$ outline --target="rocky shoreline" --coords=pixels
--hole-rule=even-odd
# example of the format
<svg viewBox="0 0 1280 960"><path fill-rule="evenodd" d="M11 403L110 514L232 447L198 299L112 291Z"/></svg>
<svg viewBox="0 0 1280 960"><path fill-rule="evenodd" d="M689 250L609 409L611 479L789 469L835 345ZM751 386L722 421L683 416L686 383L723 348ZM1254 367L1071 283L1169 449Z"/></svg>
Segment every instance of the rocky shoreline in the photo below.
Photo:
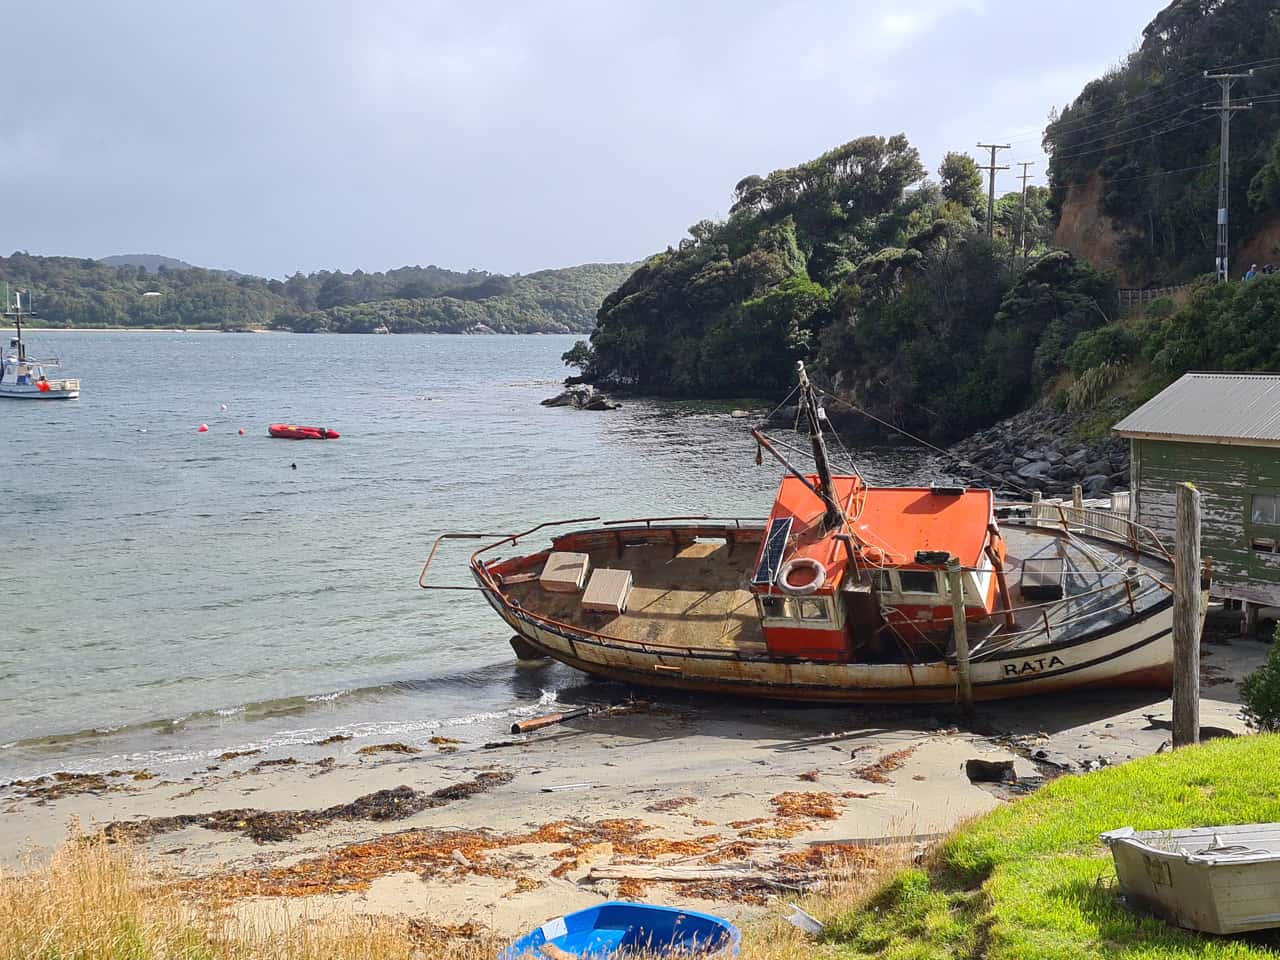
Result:
<svg viewBox="0 0 1280 960"><path fill-rule="evenodd" d="M1127 440L1109 434L1100 437L1082 438L1077 434L1082 420L1075 415L1041 404L998 423L951 446L948 451L953 458L947 465L957 473L983 479L999 492L1024 496L1036 491L1049 496L1069 496L1074 485L1081 485L1085 498L1099 498L1129 487L1129 444Z"/></svg>

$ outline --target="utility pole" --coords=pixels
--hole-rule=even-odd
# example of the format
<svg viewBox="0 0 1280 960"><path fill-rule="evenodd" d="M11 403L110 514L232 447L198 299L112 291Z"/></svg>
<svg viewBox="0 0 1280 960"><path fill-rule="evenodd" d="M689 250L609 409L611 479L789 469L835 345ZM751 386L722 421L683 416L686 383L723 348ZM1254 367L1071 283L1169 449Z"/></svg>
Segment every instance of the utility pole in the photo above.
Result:
<svg viewBox="0 0 1280 960"><path fill-rule="evenodd" d="M1028 248L1026 241L1026 199L1027 185L1030 175L1027 171L1030 166L1035 165L1034 161L1017 163L1022 167L1022 172L1019 176L1022 182L1020 241L1024 266L1027 258Z"/></svg>
<svg viewBox="0 0 1280 960"><path fill-rule="evenodd" d="M1235 80L1251 78L1254 72L1251 68L1247 73L1226 73L1214 74L1204 71L1204 78L1219 81L1221 88L1221 104L1204 104L1203 109L1217 112L1220 120L1219 199L1217 214L1217 234L1215 260L1215 269L1218 282L1224 282L1230 279L1228 263L1229 233L1229 138L1230 122L1234 111L1252 109L1253 104L1233 103L1230 98L1230 92Z"/></svg>
<svg viewBox="0 0 1280 960"><path fill-rule="evenodd" d="M978 168L989 171L989 185L987 229L989 239L993 238L994 224L994 207L995 175L997 170L1008 170L1009 166L996 166L995 160L997 151L1011 149L1009 144L1002 145L977 143L979 149L989 149L991 153L991 161L989 165L978 164Z"/></svg>

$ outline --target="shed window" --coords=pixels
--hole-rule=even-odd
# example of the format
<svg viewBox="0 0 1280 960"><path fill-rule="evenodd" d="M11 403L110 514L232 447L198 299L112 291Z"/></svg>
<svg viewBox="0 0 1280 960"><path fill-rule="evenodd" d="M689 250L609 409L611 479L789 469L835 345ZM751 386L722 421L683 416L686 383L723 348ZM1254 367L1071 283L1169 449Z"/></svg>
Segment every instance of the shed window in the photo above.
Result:
<svg viewBox="0 0 1280 960"><path fill-rule="evenodd" d="M1251 498L1251 522L1256 525L1280 526L1280 496L1255 494Z"/></svg>
<svg viewBox="0 0 1280 960"><path fill-rule="evenodd" d="M937 584L936 575L930 571L912 571L905 570L898 572L902 593L916 593L933 594L937 593Z"/></svg>
<svg viewBox="0 0 1280 960"><path fill-rule="evenodd" d="M1273 538L1264 538L1256 537L1251 540L1251 546L1254 551L1265 553L1275 553L1280 552L1277 548L1277 541Z"/></svg>

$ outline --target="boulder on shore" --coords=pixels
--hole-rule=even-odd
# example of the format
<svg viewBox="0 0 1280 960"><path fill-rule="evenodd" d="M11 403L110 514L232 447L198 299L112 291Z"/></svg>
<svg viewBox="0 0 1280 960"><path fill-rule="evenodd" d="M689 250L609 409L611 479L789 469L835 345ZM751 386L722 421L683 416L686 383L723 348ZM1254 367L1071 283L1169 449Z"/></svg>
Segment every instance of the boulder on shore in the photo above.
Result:
<svg viewBox="0 0 1280 960"><path fill-rule="evenodd" d="M619 409L621 404L613 401L604 394L597 391L591 385L572 385L555 396L543 400L539 403L544 406L572 406L577 409L597 411Z"/></svg>

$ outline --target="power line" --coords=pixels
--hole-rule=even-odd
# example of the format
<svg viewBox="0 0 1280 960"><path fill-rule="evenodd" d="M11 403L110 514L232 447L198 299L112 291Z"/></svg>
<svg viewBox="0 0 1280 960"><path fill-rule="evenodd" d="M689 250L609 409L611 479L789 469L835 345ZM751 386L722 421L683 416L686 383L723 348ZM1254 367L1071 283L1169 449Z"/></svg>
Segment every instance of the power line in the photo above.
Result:
<svg viewBox="0 0 1280 960"><path fill-rule="evenodd" d="M1081 147L1096 143L1102 143L1112 139L1117 136L1132 134L1146 128L1179 119L1187 114L1198 110L1204 101L1198 100L1185 106L1180 110L1176 110L1165 115L1151 119L1135 125L1127 129L1115 130L1108 134L1086 140L1070 143L1067 148L1074 151Z"/></svg>
<svg viewBox="0 0 1280 960"><path fill-rule="evenodd" d="M1094 111L1077 119L1056 121L1057 125L1068 127L1075 124L1097 121L1096 126L1109 121L1102 118L1114 113L1128 112L1133 104L1151 97L1171 90L1190 80L1197 79L1207 80L1206 71L1196 71L1162 82L1145 92L1098 111ZM1280 65L1280 57L1273 57L1222 66L1220 70L1234 70L1252 68L1257 72L1273 69ZM1137 113L1148 112L1156 107L1148 107ZM1076 132L1087 127L1076 127ZM1210 84L1202 84L1202 88L1207 88Z"/></svg>
<svg viewBox="0 0 1280 960"><path fill-rule="evenodd" d="M994 238L994 209L995 175L997 170L1008 170L1008 166L997 166L995 162L997 150L1006 150L1011 148L1009 144L989 144L977 143L978 149L989 149L991 153L991 161L989 165L978 165L978 169L983 169L989 171L989 187L987 221L987 229L989 240Z"/></svg>
<svg viewBox="0 0 1280 960"><path fill-rule="evenodd" d="M1027 128L1006 134L1003 139L1014 141L1029 139L1033 136L1044 136L1048 126L1056 126L1061 133L1071 134L1105 125L1114 121L1113 115L1130 112L1133 104L1157 95L1171 91L1189 80L1198 79L1207 79L1203 71L1196 71L1160 83L1143 93L1097 111L1092 111L1079 118L1053 121L1045 127ZM1257 72L1274 69L1280 65L1280 56L1228 65L1219 69L1226 70L1252 68ZM1155 104L1132 112L1136 117L1159 108L1165 104ZM1210 88L1211 84L1205 83L1199 88L1179 94L1178 97L1192 97L1201 90Z"/></svg>
<svg viewBox="0 0 1280 960"><path fill-rule="evenodd" d="M1209 118L1205 116L1162 130L1155 131L1147 135L1092 149L1064 155L1052 154L1051 156L1054 161L1066 160L1106 151L1114 148L1144 141L1198 124Z"/></svg>
<svg viewBox="0 0 1280 960"><path fill-rule="evenodd" d="M1190 102L1210 88L1211 84L1204 83L1162 101L1155 102L1136 110L1128 110L1128 104L1119 104L1104 111L1107 115L1103 117L1093 114L1079 118L1080 126L1064 127L1062 121L1046 125L1045 134L1049 134L1049 127L1056 127L1053 133L1068 136L1072 136L1076 134L1165 109L1174 101L1183 100Z"/></svg>
<svg viewBox="0 0 1280 960"><path fill-rule="evenodd" d="M1206 169L1217 166L1217 161L1170 170L1158 170L1149 174L1118 178L1106 178L1107 184L1150 179L1156 177Z"/></svg>
<svg viewBox="0 0 1280 960"><path fill-rule="evenodd" d="M1218 82L1221 88L1221 105L1204 104L1203 109L1216 112L1220 120L1219 187L1219 200L1217 213L1215 271L1219 282L1226 282L1229 278L1228 251L1229 233L1229 160L1230 122L1235 112L1252 108L1252 104L1242 104L1231 101L1230 92L1236 80L1251 78L1255 72L1251 69L1245 73L1225 73L1209 74L1206 70L1205 77Z"/></svg>

